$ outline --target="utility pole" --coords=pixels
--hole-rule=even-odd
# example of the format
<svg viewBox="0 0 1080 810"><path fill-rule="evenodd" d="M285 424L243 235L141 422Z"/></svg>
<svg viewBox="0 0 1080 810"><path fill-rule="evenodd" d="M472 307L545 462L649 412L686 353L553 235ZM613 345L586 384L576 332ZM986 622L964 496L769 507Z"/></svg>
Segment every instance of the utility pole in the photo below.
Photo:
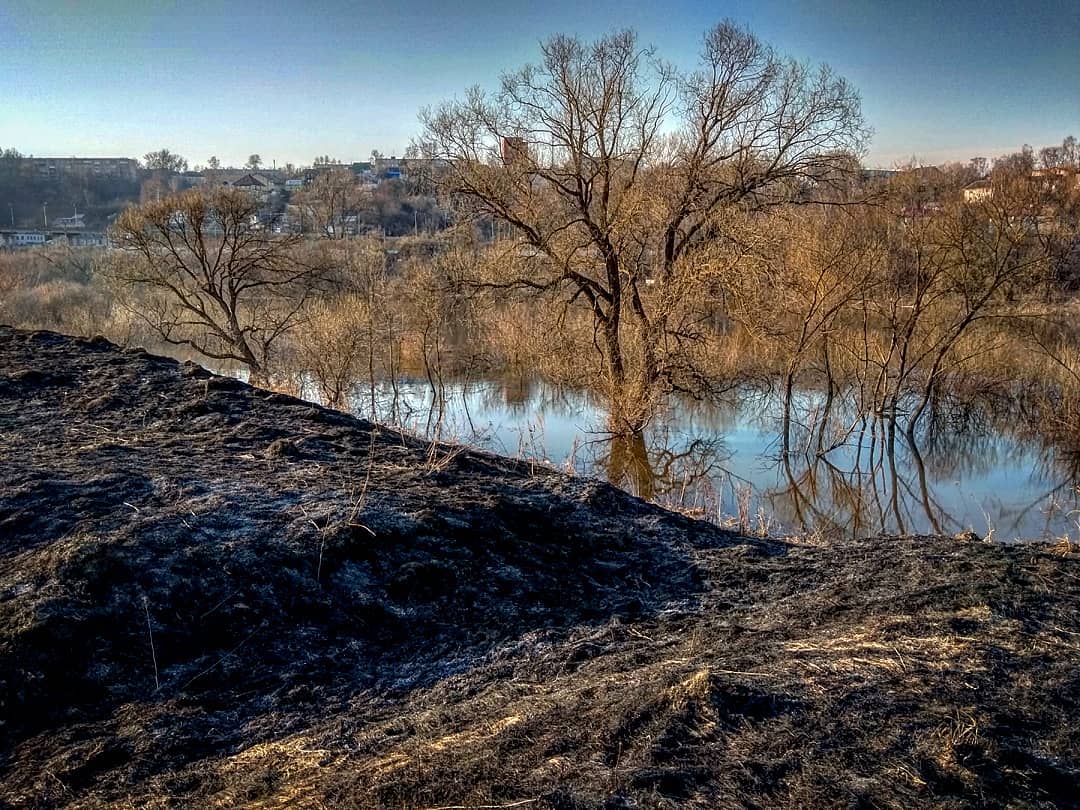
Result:
<svg viewBox="0 0 1080 810"><path fill-rule="evenodd" d="M43 209L44 227L47 231L48 226L47 217L47 202L43 202Z"/></svg>
<svg viewBox="0 0 1080 810"><path fill-rule="evenodd" d="M11 219L11 225L14 230L15 227L15 221L13 209L13 204L9 203L9 207Z"/></svg>

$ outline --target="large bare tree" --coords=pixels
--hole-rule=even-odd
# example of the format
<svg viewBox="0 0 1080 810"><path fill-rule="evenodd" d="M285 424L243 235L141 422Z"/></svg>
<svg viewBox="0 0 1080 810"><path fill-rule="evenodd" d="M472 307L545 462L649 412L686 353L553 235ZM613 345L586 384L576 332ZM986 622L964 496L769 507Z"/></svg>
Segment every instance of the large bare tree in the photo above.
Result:
<svg viewBox="0 0 1080 810"><path fill-rule="evenodd" d="M418 144L425 156L447 161L444 183L461 208L509 226L524 245L495 284L534 291L560 291L591 308L611 402L613 430L640 432L655 409L658 393L687 385L683 345L698 334L679 303L703 292L712 241L738 241L738 221L757 209L813 197L815 189L849 166L865 139L857 93L826 67L813 68L782 57L751 34L725 22L705 34L698 69L686 73L666 64L627 30L590 43L559 35L541 44L542 61L504 76L498 91L469 90L464 97L421 112L423 134Z"/></svg>
<svg viewBox="0 0 1080 810"><path fill-rule="evenodd" d="M347 232L347 218L358 213L364 195L355 175L348 167L335 166L319 172L308 186L296 192L294 202L301 210L301 217L309 223L313 231L326 238L345 239Z"/></svg>
<svg viewBox="0 0 1080 810"><path fill-rule="evenodd" d="M112 234L127 256L115 262L112 273L123 289L134 293L130 309L167 343L189 346L209 359L237 361L247 368L254 383L267 383L274 346L285 333L299 324L308 301L319 287L323 273L319 263L302 260L297 254L299 235L274 235L257 225L258 202L242 191L221 188L208 192L192 190L126 210L117 221Z"/></svg>

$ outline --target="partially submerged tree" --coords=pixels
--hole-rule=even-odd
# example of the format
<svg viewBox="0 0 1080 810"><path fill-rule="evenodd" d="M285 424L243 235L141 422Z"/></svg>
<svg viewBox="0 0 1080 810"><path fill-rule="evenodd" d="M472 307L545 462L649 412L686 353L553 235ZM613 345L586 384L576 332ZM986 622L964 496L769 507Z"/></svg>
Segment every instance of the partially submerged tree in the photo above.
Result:
<svg viewBox="0 0 1080 810"><path fill-rule="evenodd" d="M323 275L320 263L303 260L297 253L299 235L273 235L257 226L258 203L247 194L231 189L217 189L207 192L192 190L124 211L116 223L112 235L128 255L111 269L122 291L136 293L128 301L129 308L163 340L174 345L187 345L210 359L237 361L246 367L255 383L268 383L273 349L280 338L300 323L305 307L319 287Z"/></svg>
<svg viewBox="0 0 1080 810"><path fill-rule="evenodd" d="M569 297L590 307L612 407L613 430L634 433L644 429L662 391L687 387L683 349L698 333L679 316L679 302L701 293L707 253L699 249L714 240L737 241L738 217L770 205L808 198L859 150L865 137L857 93L827 68L813 69L780 56L750 34L726 22L705 35L699 68L690 74L676 70L639 45L633 32L616 33L591 43L559 35L542 44L542 62L504 76L499 90L490 94L474 88L463 98L420 113L424 131L419 145L425 156L446 161L445 188L475 215L509 225L527 248L515 250L517 271L486 282L534 292L564 289Z"/></svg>
<svg viewBox="0 0 1080 810"><path fill-rule="evenodd" d="M309 373L327 406L344 409L350 406L349 395L359 380L364 379L369 383L368 397L371 419L379 416L376 399L377 378L385 374L392 377L394 368L393 329L394 309L387 305L386 255L380 237L366 237L336 243L324 249L330 261L338 270L335 287L337 292L331 299L321 300L312 308L310 317L295 339L297 353L305 371Z"/></svg>
<svg viewBox="0 0 1080 810"><path fill-rule="evenodd" d="M810 373L823 383L827 411L836 393L834 385L838 353L844 351L836 344L848 337L843 327L845 319L855 324L864 301L875 299L880 289L884 253L876 233L863 216L870 208L815 206L778 210L757 224L760 229L768 229L775 234L754 261L720 264L726 313L753 335L779 349L784 365L781 377L784 411L781 437L785 456L791 449L794 400L799 376ZM818 433L817 451L826 450L825 433Z"/></svg>
<svg viewBox="0 0 1080 810"><path fill-rule="evenodd" d="M875 399L879 408L894 415L905 407L911 408L906 427L911 438L934 396L944 390L946 381L974 358L993 349L993 341L979 335L979 328L1015 315L1016 303L1025 293L1043 289L1050 275L1059 241L1072 237L1060 229L1053 214L1053 195L1030 175L1022 155L1018 162L995 164L992 196L970 203L957 200L929 213L902 209L882 231L889 262L883 292L869 297L865 309L877 316L879 343L865 353L865 360L873 370Z"/></svg>

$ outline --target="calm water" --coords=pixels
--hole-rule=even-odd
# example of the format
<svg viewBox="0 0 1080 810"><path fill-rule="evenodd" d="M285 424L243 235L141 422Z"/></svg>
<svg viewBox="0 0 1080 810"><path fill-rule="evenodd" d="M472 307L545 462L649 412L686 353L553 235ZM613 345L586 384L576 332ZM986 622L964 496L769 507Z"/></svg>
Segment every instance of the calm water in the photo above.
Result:
<svg viewBox="0 0 1080 810"><path fill-rule="evenodd" d="M724 403L673 402L667 413L648 429L640 443L612 442L604 431L604 413L600 404L585 393L554 388L539 382L485 381L447 384L444 396L436 399L427 381L400 380L395 388L384 382L376 390L376 418L423 436L468 443L502 454L544 462L585 475L605 478L642 497L698 512L711 519L780 534L815 530L836 536L888 533L952 533L969 530L1001 540L1080 536L1075 470L1033 441L1026 442L1008 431L1009 418L994 418L974 407L939 408L927 418L917 447L910 446L901 431L890 439L887 424L847 412L841 396L827 412L823 395L805 390L796 397L792 451L784 463L779 432L783 408L779 397L769 392L743 390ZM361 385L352 401L354 413L371 416L370 389Z"/></svg>

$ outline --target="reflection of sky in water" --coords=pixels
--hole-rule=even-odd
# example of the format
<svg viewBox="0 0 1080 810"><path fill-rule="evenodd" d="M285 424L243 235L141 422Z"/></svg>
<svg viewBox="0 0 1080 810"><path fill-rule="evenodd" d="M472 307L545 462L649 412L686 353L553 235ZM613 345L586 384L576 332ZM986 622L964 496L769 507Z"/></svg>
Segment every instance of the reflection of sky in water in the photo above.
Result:
<svg viewBox="0 0 1080 810"><path fill-rule="evenodd" d="M780 398L754 392L722 405L682 403L645 434L651 470L665 468L651 493L658 501L705 507L710 514L734 515L747 508L745 488L753 493L748 505L751 517L760 509L786 531L819 528L844 534L929 533L938 530L949 533L972 529L982 536L992 527L997 540L1078 535L1075 510L1080 507L1071 478L1046 459L1046 452L978 423L940 429L917 458L898 434L892 461L883 452L882 425L867 425L861 439L857 430L820 459L813 451L817 436L805 427L818 424L824 398L816 392L798 395L790 478L780 463ZM396 411L390 383L382 383L377 390L378 421L398 424L417 434L473 444L498 453L572 466L578 473L606 477L611 469L602 408L586 393L561 391L537 382L517 383L490 380L448 384L440 416L427 381L399 381ZM828 431L828 440L845 435L838 428L856 421L842 403ZM370 415L370 392L361 386L352 402L356 414ZM926 483L924 494L919 473L920 459ZM633 492L642 485L621 483ZM693 443L700 439L710 440L703 448ZM809 462L802 451L810 445ZM686 458L675 457L692 447Z"/></svg>
<svg viewBox="0 0 1080 810"><path fill-rule="evenodd" d="M487 381L447 385L442 413L433 408L434 395L428 382L403 380L398 383L397 414L393 412L393 388L385 382L377 390L377 421L398 424L415 434L474 444L501 454L564 463L576 446L595 438L603 425L603 415L583 394L562 392L539 385L531 385L525 390L499 382ZM370 395L365 390L362 396L354 397L353 406L357 413L368 416L370 409Z"/></svg>

